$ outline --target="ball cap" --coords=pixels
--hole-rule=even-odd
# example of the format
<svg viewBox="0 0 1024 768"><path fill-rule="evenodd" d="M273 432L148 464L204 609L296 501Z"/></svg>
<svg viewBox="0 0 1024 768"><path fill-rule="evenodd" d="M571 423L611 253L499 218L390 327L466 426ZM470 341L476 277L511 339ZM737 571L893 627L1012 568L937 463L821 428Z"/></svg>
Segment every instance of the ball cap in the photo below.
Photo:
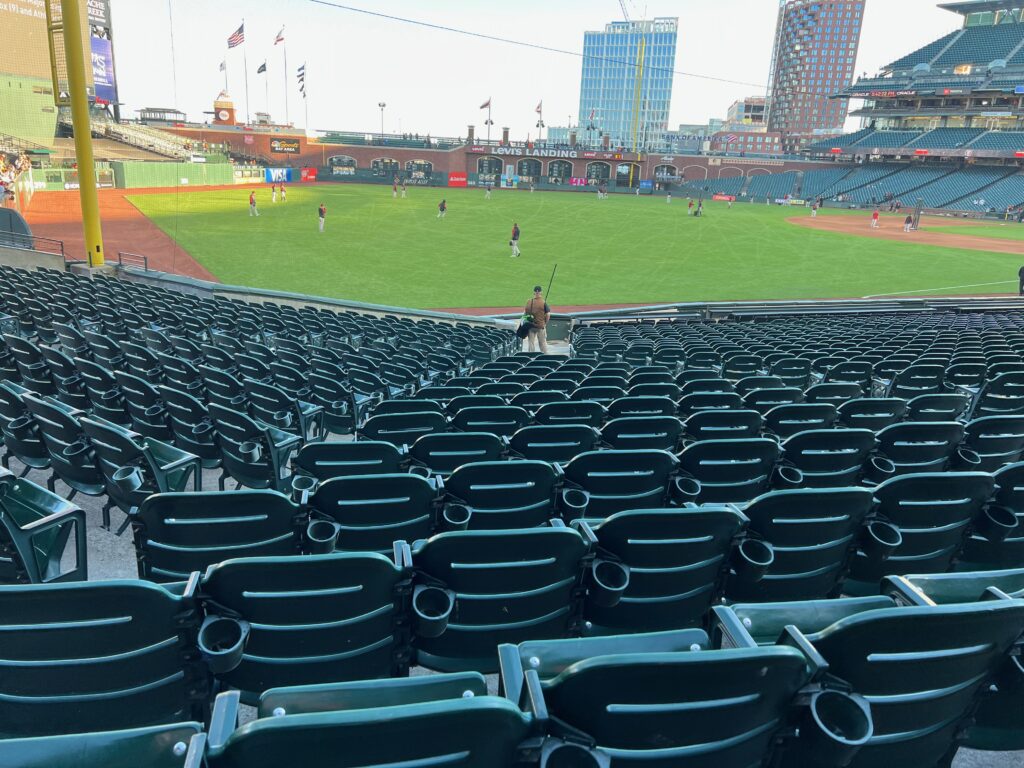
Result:
<svg viewBox="0 0 1024 768"><path fill-rule="evenodd" d="M538 285L533 288L534 292L542 292L542 287Z"/></svg>

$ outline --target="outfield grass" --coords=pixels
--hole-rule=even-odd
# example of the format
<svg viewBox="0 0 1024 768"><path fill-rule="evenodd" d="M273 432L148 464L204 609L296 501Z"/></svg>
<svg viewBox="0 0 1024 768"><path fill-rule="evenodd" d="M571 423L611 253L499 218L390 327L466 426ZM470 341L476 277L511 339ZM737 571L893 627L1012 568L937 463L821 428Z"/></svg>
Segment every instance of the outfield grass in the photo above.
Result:
<svg viewBox="0 0 1024 768"><path fill-rule="evenodd" d="M1013 255L959 250L822 232L793 225L785 220L808 212L762 205L709 203L704 219L687 218L685 200L615 195L601 202L592 194L498 190L488 202L480 190L410 188L408 200L393 200L390 186L327 185L289 187L289 202L271 205L269 188L258 189L261 218L248 217L248 188L132 196L131 201L224 283L422 308L514 306L526 299L534 283L546 283L555 262L560 266L551 302L556 306L625 303L666 303L694 300L833 298L906 292L985 293L1015 290L1020 258ZM522 229L522 258L509 259L508 238L514 219ZM327 232L318 234L316 208L322 200L328 207ZM449 216L439 222L436 206L443 195L449 200ZM956 287L1013 279L1013 286Z"/></svg>
<svg viewBox="0 0 1024 768"><path fill-rule="evenodd" d="M937 226L925 226L928 231L942 232L977 237L985 237L1003 240L1024 240L1024 225L1014 222L1003 224L995 224L947 227ZM1021 253L1024 254L1024 248Z"/></svg>

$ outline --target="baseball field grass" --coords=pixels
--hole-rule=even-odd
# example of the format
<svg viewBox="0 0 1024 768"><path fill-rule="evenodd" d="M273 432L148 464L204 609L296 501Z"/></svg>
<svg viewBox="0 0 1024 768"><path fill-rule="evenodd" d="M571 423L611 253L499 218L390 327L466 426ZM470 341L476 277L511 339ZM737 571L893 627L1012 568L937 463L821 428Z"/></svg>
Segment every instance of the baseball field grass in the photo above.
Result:
<svg viewBox="0 0 1024 768"><path fill-rule="evenodd" d="M393 199L391 186L323 184L289 187L287 203L272 203L269 186L256 189L260 217L249 217L247 188L131 196L130 201L224 283L419 308L507 307L519 304L535 283L546 283L556 262L559 272L550 300L556 306L720 300L828 298L886 295L997 293L1014 289L1021 258L1012 254L956 249L819 231L793 225L788 218L810 215L806 210L744 203L706 203L704 218L687 217L686 200L616 195L601 201L593 194L499 190L487 201L481 189L409 188L408 199ZM522 229L521 258L510 258L509 237L514 221ZM326 231L318 232L317 208L322 201L327 207ZM437 205L444 196L449 204L446 218L437 219ZM883 227L901 230L902 216L883 220ZM1018 230L994 226L996 233Z"/></svg>
<svg viewBox="0 0 1024 768"><path fill-rule="evenodd" d="M1014 221L1005 223L972 226L968 228L956 227L929 226L930 231L945 232L956 234L968 234L972 236L993 238L1003 240L1017 240L1024 241L1024 224L1019 224ZM1024 246L1022 246L1022 255L1024 255Z"/></svg>

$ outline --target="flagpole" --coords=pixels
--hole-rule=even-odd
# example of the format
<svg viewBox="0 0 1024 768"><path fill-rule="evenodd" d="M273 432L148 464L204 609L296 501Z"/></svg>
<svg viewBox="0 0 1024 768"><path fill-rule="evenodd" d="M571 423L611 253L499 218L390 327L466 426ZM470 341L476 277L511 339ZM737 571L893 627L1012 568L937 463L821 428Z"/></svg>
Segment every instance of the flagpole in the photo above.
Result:
<svg viewBox="0 0 1024 768"><path fill-rule="evenodd" d="M269 73L266 69L263 74L264 74L265 86L266 110L269 119L270 112L269 105ZM266 61L264 65L266 68Z"/></svg>
<svg viewBox="0 0 1024 768"><path fill-rule="evenodd" d="M491 138L491 128L492 124L491 113L492 108L491 105L491 99L489 96L488 103L488 110L487 133L487 138L488 144L490 144Z"/></svg>
<svg viewBox="0 0 1024 768"><path fill-rule="evenodd" d="M245 70L245 83L246 105L246 124L251 126L248 75L249 73L247 61L247 39L244 34L244 17L242 21L243 33L243 63Z"/></svg>
<svg viewBox="0 0 1024 768"><path fill-rule="evenodd" d="M287 46L286 41L283 42L284 70L284 90L285 100L286 118L285 123L290 125L289 112L289 90L288 83L289 73L287 61Z"/></svg>

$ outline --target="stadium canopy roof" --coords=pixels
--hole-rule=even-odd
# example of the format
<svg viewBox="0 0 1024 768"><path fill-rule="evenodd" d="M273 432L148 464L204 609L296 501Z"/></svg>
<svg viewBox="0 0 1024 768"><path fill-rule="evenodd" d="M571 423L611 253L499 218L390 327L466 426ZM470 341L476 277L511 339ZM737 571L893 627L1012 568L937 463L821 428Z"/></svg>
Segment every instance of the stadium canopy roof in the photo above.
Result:
<svg viewBox="0 0 1024 768"><path fill-rule="evenodd" d="M1015 8L1019 8L1023 5L1022 0L962 0L959 2L939 3L939 8L963 15L980 12L1004 10Z"/></svg>

